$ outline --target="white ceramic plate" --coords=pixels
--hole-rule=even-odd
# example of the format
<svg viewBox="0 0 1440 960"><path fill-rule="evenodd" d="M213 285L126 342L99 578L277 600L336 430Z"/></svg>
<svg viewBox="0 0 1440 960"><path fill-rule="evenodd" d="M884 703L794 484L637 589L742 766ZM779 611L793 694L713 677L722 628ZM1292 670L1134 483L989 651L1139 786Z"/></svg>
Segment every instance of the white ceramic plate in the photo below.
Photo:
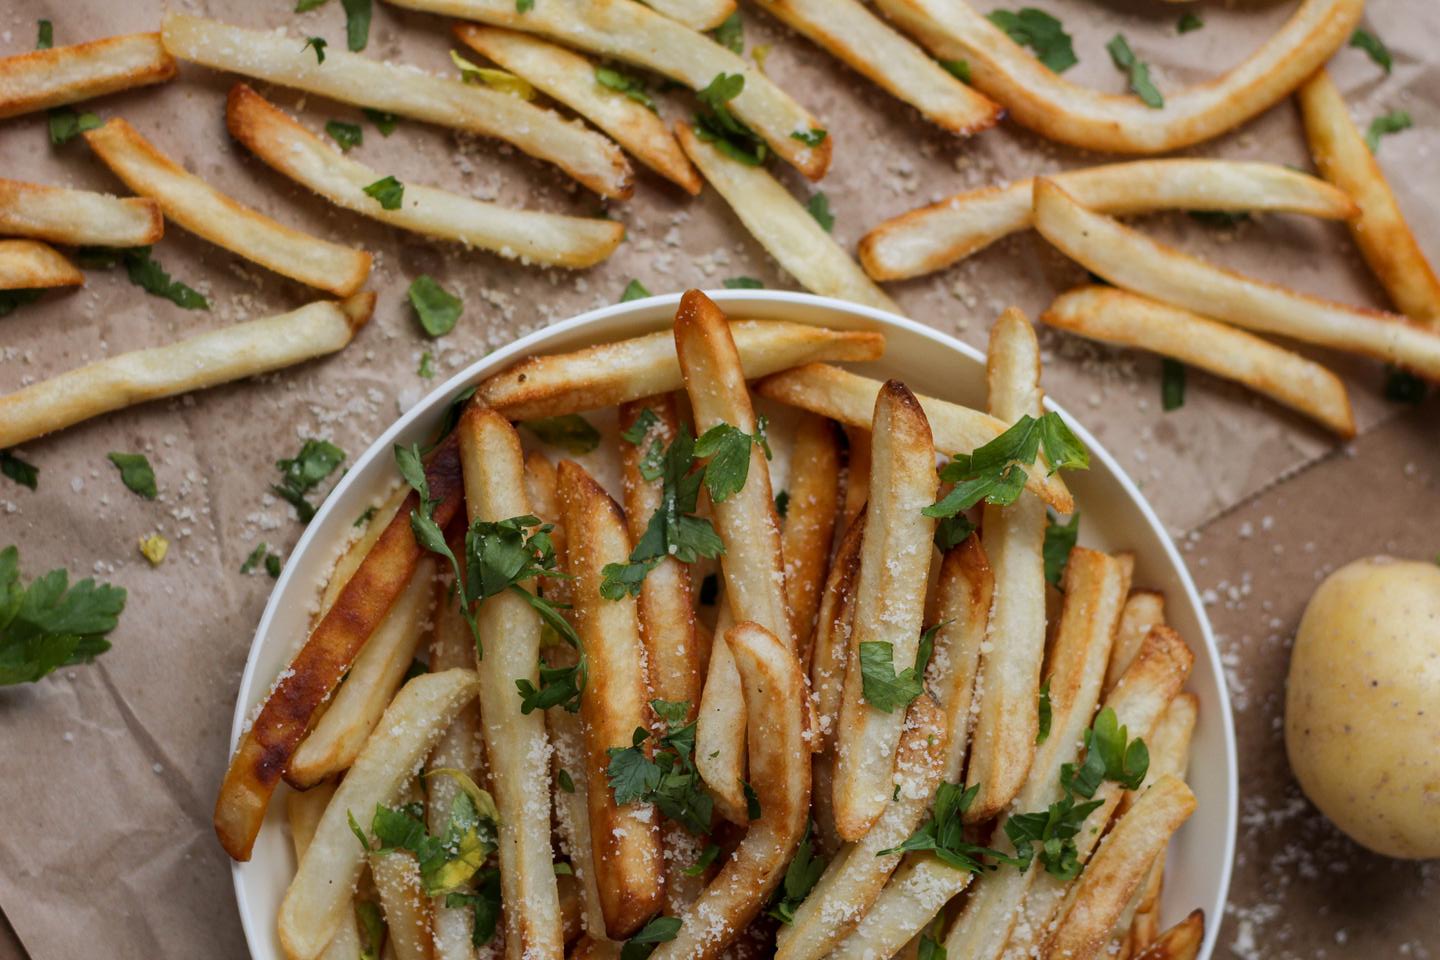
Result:
<svg viewBox="0 0 1440 960"><path fill-rule="evenodd" d="M1145 499L1109 453L1066 414L1093 457L1091 469L1064 475L1083 514L1080 541L1098 549L1135 552L1135 583L1165 592L1168 620L1198 653L1188 688L1199 697L1200 709L1188 779L1198 799L1198 809L1172 842L1161 920L1167 927L1198 906L1206 911L1207 929L1201 959L1210 957L1223 914L1236 834L1237 775L1233 725L1218 654L1199 596L1178 552ZM479 360L437 388L390 427L356 461L310 523L285 566L259 623L239 691L232 732L232 750L245 722L305 636L320 584L328 574L339 546L351 536L354 519L397 480L391 446L427 440L454 394L525 355L560 352L670 327L679 296L668 295L598 309L531 334ZM887 334L887 353L881 361L856 367L871 376L901 378L915 391L984 409L984 357L971 347L917 323L886 312L823 297L783 292L726 290L710 294L731 316L804 322L839 328L877 330ZM251 952L255 960L284 960L274 926L279 904L295 868L279 793L248 862L233 865L238 908Z"/></svg>

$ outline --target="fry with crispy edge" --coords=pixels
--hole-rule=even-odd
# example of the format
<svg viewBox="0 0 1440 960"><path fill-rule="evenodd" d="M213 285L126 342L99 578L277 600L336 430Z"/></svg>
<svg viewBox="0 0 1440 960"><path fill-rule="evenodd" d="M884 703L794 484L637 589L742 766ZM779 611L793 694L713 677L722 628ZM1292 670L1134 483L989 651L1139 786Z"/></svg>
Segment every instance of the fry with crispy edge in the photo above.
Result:
<svg viewBox="0 0 1440 960"><path fill-rule="evenodd" d="M731 628L717 645L729 647L741 682L749 732L749 771L760 809L760 817L751 822L743 840L721 870L682 917L682 926L675 940L661 944L652 956L653 960L710 960L719 956L768 902L806 831L810 798L809 729L805 708L805 678L793 649L758 624L743 622Z"/></svg>
<svg viewBox="0 0 1440 960"><path fill-rule="evenodd" d="M1244 385L1350 439L1355 433L1355 422L1348 395L1341 379L1322 365L1261 338L1181 308L1171 306L1114 287L1089 285L1062 293L1041 316L1041 322L1093 340L1152 351Z"/></svg>
<svg viewBox="0 0 1440 960"><path fill-rule="evenodd" d="M232 87L227 104L227 123L232 135L268 165L339 206L393 226L479 248L522 262L578 268L590 266L607 258L624 238L624 225L611 221L506 207L419 184L405 182L401 207L387 211L363 189L381 178L379 172L349 158L307 130L244 83Z"/></svg>
<svg viewBox="0 0 1440 960"><path fill-rule="evenodd" d="M143 197L121 197L90 191L0 179L0 233L77 246L129 247L153 244L163 236L164 224L159 205L153 200Z"/></svg>
<svg viewBox="0 0 1440 960"><path fill-rule="evenodd" d="M1198 699L1194 694L1182 693L1172 701L1147 742L1150 753L1150 765L1140 791L1127 793L1120 813L1161 776L1169 774L1184 780L1189 760L1190 745L1198 714ZM1167 855L1162 850L1152 866L1137 901L1127 908L1127 912L1134 911L1129 936L1131 956L1142 951L1159 937L1159 907Z"/></svg>
<svg viewBox="0 0 1440 960"><path fill-rule="evenodd" d="M681 146L709 182L726 201L749 232L782 267L810 292L854 302L899 314L901 309L880 289L787 189L761 166L750 166L730 158L709 142L703 141L684 123L678 123L677 132Z"/></svg>
<svg viewBox="0 0 1440 960"><path fill-rule="evenodd" d="M537 712L523 715L515 681L525 678L537 688L541 625L539 614L521 597L508 589L479 603L476 615L481 636L493 638L479 662L481 718L494 798L501 817L498 834L507 957L558 960L564 955L563 932L552 860L550 829L551 790L544 714ZM465 501L470 522L493 522L530 514L521 444L514 427L500 414L472 400L461 417L457 429L464 479Z"/></svg>
<svg viewBox="0 0 1440 960"><path fill-rule="evenodd" d="M476 396L513 420L528 420L598 409L684 388L673 333L667 330L557 355L529 357L484 380L478 387ZM801 364L822 360L835 362L875 360L884 355L884 335L870 332L842 331L785 321L732 320L730 327L745 379L754 379Z"/></svg>
<svg viewBox="0 0 1440 960"><path fill-rule="evenodd" d="M387 930L387 947L393 950L396 960L430 960L434 955L434 946L418 862L414 854L403 849L370 855L371 870Z"/></svg>
<svg viewBox="0 0 1440 960"><path fill-rule="evenodd" d="M1197 957L1204 938L1204 915L1202 910L1194 910L1182 921L1162 934L1156 942L1148 946L1135 960L1193 960Z"/></svg>
<svg viewBox="0 0 1440 960"><path fill-rule="evenodd" d="M369 252L335 244L284 225L240 203L184 169L166 156L124 119L116 117L100 127L84 133L85 140L112 172L132 190L159 203L167 218L204 239L279 274L343 297L356 292L370 273L371 259Z"/></svg>
<svg viewBox="0 0 1440 960"><path fill-rule="evenodd" d="M1409 317L1440 327L1440 282L1404 217L1380 165L1351 120L1346 104L1325 69L1320 69L1297 92L1310 151L1322 175L1354 199L1360 214L1347 224L1357 247L1396 307Z"/></svg>
<svg viewBox="0 0 1440 960"><path fill-rule="evenodd" d="M756 395L830 417L850 427L869 429L876 398L882 386L880 382L825 363L811 362L767 376L754 386ZM937 451L949 455L968 454L1001 434L1010 425L998 418L977 410L922 395L915 395L930 425ZM1067 513L1073 511L1073 499L1059 475L1047 476L1048 468L1042 453L1028 474L1026 487L1058 512Z"/></svg>
<svg viewBox="0 0 1440 960"><path fill-rule="evenodd" d="M1138 654L1144 641L1154 626L1165 625L1165 595L1157 590L1133 590L1127 599L1122 615L1106 678L1105 691L1107 695L1115 686Z"/></svg>
<svg viewBox="0 0 1440 960"><path fill-rule="evenodd" d="M362 533L349 543L337 559L321 595L319 607L312 621L312 626L329 611L347 583L397 513L410 490L409 486L401 483L396 485L384 501L374 507L375 511L369 518Z"/></svg>
<svg viewBox="0 0 1440 960"><path fill-rule="evenodd" d="M829 955L830 960L870 960L901 955L903 948L931 922L950 900L967 888L973 876L969 871L954 868L928 854L909 854L904 860L873 904L846 937Z"/></svg>
<svg viewBox="0 0 1440 960"><path fill-rule="evenodd" d="M884 711L865 700L860 648L867 643L890 644L895 675L914 663L922 629L935 522L921 511L936 501L938 488L935 451L929 426L915 396L897 379L883 384L875 403L872 433L872 464L866 532L861 548L854 614L836 733L836 761L833 782L836 828L841 839L854 842L868 834L890 802L896 753L906 721L903 711Z"/></svg>
<svg viewBox="0 0 1440 960"><path fill-rule="evenodd" d="M735 0L653 0L648 6L672 19L698 31L709 30L718 26L736 10Z"/></svg>
<svg viewBox="0 0 1440 960"><path fill-rule="evenodd" d="M941 59L964 59L969 64L974 86L1003 105L1014 120L1052 140L1100 152L1139 154L1164 153L1207 140L1239 125L1283 99L1325 62L1348 39L1361 18L1364 0L1305 0L1282 28L1237 67L1209 82L1164 92L1164 109L1152 109L1133 96L1106 94L1076 85L1059 77L963 0L880 0L880 9Z"/></svg>
<svg viewBox="0 0 1440 960"><path fill-rule="evenodd" d="M581 715L585 752L584 764L594 865L607 936L620 941L636 932L663 904L662 860L657 813L651 804L636 802L619 805L608 779L609 748L628 748L635 729L649 729L648 693L636 600L627 594L613 601L599 595L605 564L627 562L631 542L620 507L576 462L565 460L558 465L558 492L566 534L566 571L572 578L573 619L589 661L589 678L581 694Z"/></svg>
<svg viewBox="0 0 1440 960"><path fill-rule="evenodd" d="M801 416L791 448L787 511L782 521L782 551L785 567L786 594L791 613L792 633L799 645L802 666L808 666L814 625L828 566L840 501L841 453L838 425L826 418L806 413Z"/></svg>
<svg viewBox="0 0 1440 960"><path fill-rule="evenodd" d="M824 126L768 78L759 68L708 37L674 21L634 0L608 0L602 4L585 0L555 0L520 11L514 0L389 0L396 6L437 13L543 35L568 46L654 71L697 91L705 88L720 74L743 75L744 89L726 105L736 117L766 141L771 150L813 181L823 177L829 165L833 141L828 135L813 145L809 142Z"/></svg>
<svg viewBox="0 0 1440 960"><path fill-rule="evenodd" d="M457 39L596 125L647 167L696 196L703 183L659 114L619 91L608 89L597 81L597 64L568 49L526 33L472 24L456 24L451 28Z"/></svg>
<svg viewBox="0 0 1440 960"><path fill-rule="evenodd" d="M1429 378L1440 380L1440 333L1403 316L1325 301L1217 267L1152 240L1110 218L1085 209L1051 181L1037 179L1034 192L1035 228L1066 256L1119 287L1241 327L1379 358L1407 368Z"/></svg>
<svg viewBox="0 0 1440 960"><path fill-rule="evenodd" d="M1206 159L1162 159L1102 165L1049 175L1079 202L1097 212L1119 216L1174 209L1189 210L1262 211L1304 214L1326 219L1350 219L1359 209L1346 193L1317 178L1277 164ZM857 254L868 275L877 280L906 279L937 271L979 251L1002 238L1033 226L1033 177L998 186L992 186L957 194L883 222L861 238Z"/></svg>
<svg viewBox="0 0 1440 960"><path fill-rule="evenodd" d="M841 846L836 829L833 796L836 733L853 625L855 590L865 526L865 514L863 509L841 539L828 573L818 613L809 669L812 711L816 728L815 754L812 762L813 816L818 828L818 840L823 851L832 852Z"/></svg>
<svg viewBox="0 0 1440 960"><path fill-rule="evenodd" d="M331 609L322 617L269 694L249 730L241 737L217 796L214 824L222 845L234 860L247 860L272 793L316 713L412 579L423 552L411 529L409 515L418 505L418 496L411 493L344 587ZM438 500L433 516L442 527L459 511L462 497L460 466L455 443L447 441L432 454L424 469L432 497Z"/></svg>
<svg viewBox="0 0 1440 960"><path fill-rule="evenodd" d="M342 349L371 315L376 295L366 292L341 302L322 301L276 316L236 324L165 345L112 356L0 396L0 448L6 448L99 415L150 400L174 395L276 370Z"/></svg>
<svg viewBox="0 0 1440 960"><path fill-rule="evenodd" d="M326 782L306 791L292 791L287 795L286 810L297 864L301 861L313 838L316 828L336 790L336 782ZM322 955L323 960L352 960L359 955L362 947L358 922L352 910L348 915L342 910L339 926Z"/></svg>
<svg viewBox="0 0 1440 960"><path fill-rule="evenodd" d="M934 651L926 672L926 683L943 710L946 734L946 755L943 778L947 782L961 782L967 750L976 677L982 648L985 641L994 592L994 576L978 534L971 534L965 541L946 552L942 560L936 590L936 622L941 624L935 635Z"/></svg>
<svg viewBox="0 0 1440 960"><path fill-rule="evenodd" d="M369 738L321 817L312 841L281 904L278 921L279 938L288 958L307 960L320 956L341 924L367 856L350 829L349 817L367 824L377 805L391 802L462 707L476 696L477 681L474 672L458 669L416 677L404 686L386 711L379 727L385 733Z"/></svg>
<svg viewBox="0 0 1440 960"><path fill-rule="evenodd" d="M864 509L868 496L870 464L870 448L869 427L868 422L863 426L845 423L843 427L846 437L846 459L844 481L845 485L841 524L837 532L837 537L847 531Z"/></svg>
<svg viewBox="0 0 1440 960"><path fill-rule="evenodd" d="M0 290L33 289L84 285L84 275L61 254L46 244L35 240L20 239L16 240L0 240Z"/></svg>
<svg viewBox="0 0 1440 960"><path fill-rule="evenodd" d="M109 37L84 43L34 51L0 59L0 119L80 101L127 89L167 81L176 75L176 63L163 47L158 32Z"/></svg>
<svg viewBox="0 0 1440 960"><path fill-rule="evenodd" d="M603 196L624 199L633 194L633 174L627 159L614 143L589 128L510 94L336 49L329 50L324 63L318 63L301 38L270 31L250 30L217 21L170 12L161 23L165 48L179 58L337 100L503 140L535 158L553 163L573 178Z"/></svg>

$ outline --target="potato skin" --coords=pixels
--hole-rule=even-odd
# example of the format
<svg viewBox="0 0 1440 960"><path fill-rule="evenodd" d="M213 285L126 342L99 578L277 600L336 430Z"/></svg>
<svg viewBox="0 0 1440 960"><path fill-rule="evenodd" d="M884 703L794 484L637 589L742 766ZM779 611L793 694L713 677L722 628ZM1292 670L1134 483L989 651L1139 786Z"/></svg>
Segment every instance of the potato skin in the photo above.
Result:
<svg viewBox="0 0 1440 960"><path fill-rule="evenodd" d="M1306 796L1343 831L1366 848L1396 858L1423 859L1440 857L1440 565L1374 557L1353 562L1331 574L1314 593L1302 619L1291 656L1286 707L1286 746L1291 766Z"/></svg>

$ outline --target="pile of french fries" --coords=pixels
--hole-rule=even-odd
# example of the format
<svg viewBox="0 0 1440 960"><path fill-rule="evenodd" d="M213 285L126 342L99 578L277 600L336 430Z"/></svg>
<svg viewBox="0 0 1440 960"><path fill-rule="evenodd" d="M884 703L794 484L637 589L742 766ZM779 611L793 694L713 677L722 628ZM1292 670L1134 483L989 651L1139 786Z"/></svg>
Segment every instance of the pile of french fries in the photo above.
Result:
<svg viewBox="0 0 1440 960"><path fill-rule="evenodd" d="M462 394L445 434L400 465L408 484L386 498L334 564L308 638L265 696L233 757L214 811L218 837L234 858L246 860L281 779L298 865L277 919L280 942L292 960L381 951L398 958L891 957L942 944L952 958L1194 958L1204 933L1199 912L1163 933L1158 919L1167 843L1196 805L1184 780L1197 700L1183 690L1194 656L1166 622L1162 594L1132 587L1133 557L1074 546L1058 590L1045 581L1047 506L1071 513L1075 501L1046 459L1014 463L1025 483L970 512L979 529L940 549L931 504L953 493L936 454L964 461L1043 415L1036 333L1020 311L1008 310L991 330L988 413L912 393L899 379L878 383L833 365L881 358L884 336L775 321L731 320L700 291L687 292L670 331L519 362ZM1149 748L1129 782L1099 775L1073 829L1072 867L1020 861L1007 821L1059 808L1075 770L1100 760L1090 729L1116 722L1127 763ZM617 408L623 493L615 499L584 465L523 447L516 423ZM662 549L632 589L605 585L656 529L689 523L713 530L715 559ZM517 581L465 601L496 561L478 542L511 522L543 532L511 558ZM796 408L782 517L759 403ZM626 752L634 762L663 756L677 793L636 794L617 767ZM870 686L878 649L881 675L915 686L896 702L880 702ZM562 674L580 677L572 702L526 700ZM741 446L686 462L684 452L718 434L739 435ZM709 474L722 469L741 479L721 491ZM410 816L403 839L387 824Z"/></svg>

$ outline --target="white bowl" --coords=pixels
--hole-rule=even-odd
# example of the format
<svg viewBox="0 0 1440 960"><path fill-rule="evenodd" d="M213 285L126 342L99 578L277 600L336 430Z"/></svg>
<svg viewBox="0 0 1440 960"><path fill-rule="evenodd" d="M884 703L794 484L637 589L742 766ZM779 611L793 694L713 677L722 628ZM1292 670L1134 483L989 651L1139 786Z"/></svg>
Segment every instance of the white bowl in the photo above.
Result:
<svg viewBox="0 0 1440 960"><path fill-rule="evenodd" d="M1173 841L1163 896L1162 923L1175 923L1196 906L1204 909L1208 926L1200 958L1209 958L1222 920L1236 835L1237 773L1233 724L1217 649L1197 591L1178 552L1143 496L1110 454L1060 407L1048 404L1062 412L1092 453L1091 469L1064 475L1083 514L1080 541L1100 549L1133 551L1136 583L1165 592L1168 620L1198 653L1188 688L1198 696L1200 707L1188 779L1198 799L1198 809ZM355 517L397 481L391 446L426 441L454 395L526 355L563 351L670 327L679 294L623 303L592 311L540 330L480 359L436 389L392 425L355 462L309 524L282 572L260 621L239 690L232 731L232 750L245 722L306 635L319 584L329 572L339 544L349 538ZM709 294L733 316L881 331L888 337L885 358L856 368L873 376L900 378L916 391L983 409L985 398L984 356L970 346L901 316L833 299L789 292L725 290ZM278 793L248 862L233 864L238 909L251 953L256 960L283 960L274 923L295 866Z"/></svg>

